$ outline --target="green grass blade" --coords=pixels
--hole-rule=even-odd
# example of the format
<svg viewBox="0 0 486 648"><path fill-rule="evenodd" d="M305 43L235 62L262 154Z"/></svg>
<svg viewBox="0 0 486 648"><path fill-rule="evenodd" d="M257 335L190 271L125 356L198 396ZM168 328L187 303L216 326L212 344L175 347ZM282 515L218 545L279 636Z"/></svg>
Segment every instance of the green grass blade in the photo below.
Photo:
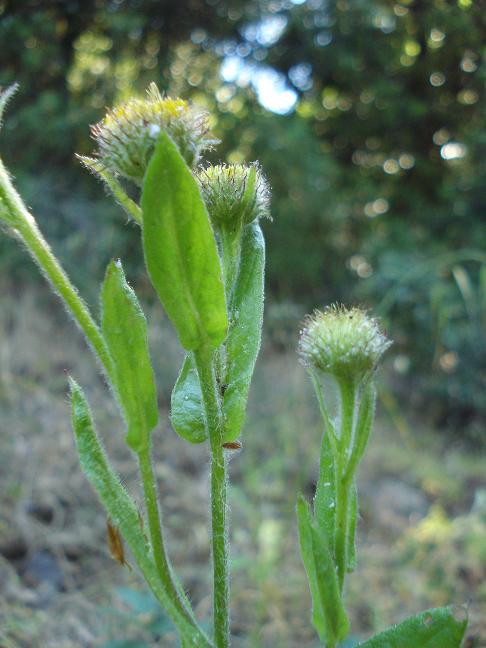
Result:
<svg viewBox="0 0 486 648"><path fill-rule="evenodd" d="M460 648L467 626L467 619L461 609L457 611L452 607L430 609L410 618L392 627L364 642L359 644L359 648Z"/></svg>
<svg viewBox="0 0 486 648"><path fill-rule="evenodd" d="M167 134L161 132L145 176L142 194L143 232L143 244L146 263L153 284L164 307L176 330L182 345L187 350L195 350L205 343L215 348L225 340L228 325L224 290L221 267L214 236L204 202L201 197L198 185L176 146Z"/></svg>
<svg viewBox="0 0 486 648"><path fill-rule="evenodd" d="M157 396L154 375L149 354L146 319L135 294L127 282L120 262L111 262L107 269L102 289L102 331L114 363L114 385L128 425L127 443L136 453L148 447L150 442L150 433L158 422Z"/></svg>

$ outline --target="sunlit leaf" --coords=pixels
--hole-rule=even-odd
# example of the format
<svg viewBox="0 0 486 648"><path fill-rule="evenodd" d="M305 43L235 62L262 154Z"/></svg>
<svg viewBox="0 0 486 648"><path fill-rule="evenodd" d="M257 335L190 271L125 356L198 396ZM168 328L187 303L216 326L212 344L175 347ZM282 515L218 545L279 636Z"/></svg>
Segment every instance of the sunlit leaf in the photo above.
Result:
<svg viewBox="0 0 486 648"><path fill-rule="evenodd" d="M166 133L161 132L145 176L142 194L143 230L143 241L146 264L153 284L166 311L176 330L182 345L187 350L193 350L208 342L214 349L225 339L228 325L224 289L220 262L214 236L206 209L197 183L175 145Z"/></svg>
<svg viewBox="0 0 486 648"><path fill-rule="evenodd" d="M135 294L127 282L120 262L111 262L108 267L102 289L102 331L114 362L114 385L128 425L127 443L134 451L138 452L149 445L150 433L157 424L158 419L157 396L153 371L149 355L146 319Z"/></svg>

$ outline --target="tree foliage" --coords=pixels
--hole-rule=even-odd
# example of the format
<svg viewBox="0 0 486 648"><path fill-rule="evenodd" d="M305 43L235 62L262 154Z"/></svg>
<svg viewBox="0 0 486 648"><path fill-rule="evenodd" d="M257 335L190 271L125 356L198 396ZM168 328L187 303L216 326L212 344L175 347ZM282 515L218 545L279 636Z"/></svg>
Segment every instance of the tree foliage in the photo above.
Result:
<svg viewBox="0 0 486 648"><path fill-rule="evenodd" d="M61 169L65 183L83 183L83 173L71 162L74 150L88 155L92 149L86 125L98 120L104 106L155 79L166 92L192 98L210 110L215 131L225 143L217 153L235 162L259 158L266 169L275 194L272 210L277 225L267 230L272 253L268 261L268 284L275 298L305 301L357 300L376 305L385 296L384 311L398 339L396 368L405 386L410 375L422 376L413 387L418 404L428 403L438 422L477 423L486 381L485 319L486 307L484 263L485 231L481 221L486 205L484 82L485 72L482 49L486 32L486 6L483 0L359 0L309 0L300 3L289 0L177 0L70 0L66 2L0 0L1 85L19 81L22 88L2 134L7 159L18 173L34 174L42 166ZM50 206L33 191L32 202L41 212ZM288 104L269 109L278 89ZM446 262L449 254L457 251L459 261Z"/></svg>

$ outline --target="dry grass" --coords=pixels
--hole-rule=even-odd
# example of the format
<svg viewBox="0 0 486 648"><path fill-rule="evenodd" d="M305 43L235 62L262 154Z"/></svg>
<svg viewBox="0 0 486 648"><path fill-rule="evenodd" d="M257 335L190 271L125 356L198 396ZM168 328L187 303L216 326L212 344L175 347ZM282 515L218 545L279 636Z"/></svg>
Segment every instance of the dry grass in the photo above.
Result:
<svg viewBox="0 0 486 648"><path fill-rule="evenodd" d="M1 647L52 648L101 646L109 639L133 638L155 646L143 628L143 615L132 623L114 589L120 586L139 588L137 573L119 567L109 558L105 538L105 516L78 467L70 428L65 375L66 369L85 387L107 449L137 501L141 502L134 465L123 441L123 426L80 336L48 292L15 294L2 290L0 318L0 643ZM486 645L485 547L486 512L480 500L485 491L484 460L419 429L403 440L383 416L361 473L361 523L358 573L350 577L349 596L353 629L364 635L421 608L438 604L471 600L471 633L484 638L475 645ZM315 409L305 376L292 353L264 353L257 369L243 451L231 462L232 546L233 583L232 610L235 648L317 646L309 620L310 602L298 552L293 507L299 489L311 497L317 468L319 432ZM181 353L158 307L151 310L151 347L159 376L162 423L154 436L158 476L171 555L201 619L210 616L207 449L182 443L169 428L166 415L170 391ZM176 645L168 633L159 645Z"/></svg>

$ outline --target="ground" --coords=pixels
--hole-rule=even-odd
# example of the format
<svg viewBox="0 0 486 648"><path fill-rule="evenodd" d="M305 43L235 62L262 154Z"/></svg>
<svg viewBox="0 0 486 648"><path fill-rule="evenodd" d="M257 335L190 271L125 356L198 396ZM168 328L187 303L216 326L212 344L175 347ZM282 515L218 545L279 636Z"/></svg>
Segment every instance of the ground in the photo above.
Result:
<svg viewBox="0 0 486 648"><path fill-rule="evenodd" d="M136 467L123 441L124 431L114 405L81 338L55 298L42 289L16 291L3 286L0 321L0 647L4 648L54 648L176 645L172 629L154 607L135 570L121 567L110 558L106 542L106 516L78 466L70 427L65 372L69 372L85 388L108 451L125 482L141 505ZM360 508L358 570L350 576L347 594L353 636L362 638L421 609L449 603L468 606L470 618L468 646L486 646L486 484L483 454L407 418L406 403L396 404L392 389L382 387L376 430L359 474ZM305 373L291 348L277 350L267 338L256 372L242 450L231 459L231 504L232 624L235 648L310 647L319 645L310 623L310 601L298 547L294 509L297 491L312 499L317 470L320 431L316 409ZM208 452L204 446L192 446L179 439L169 427L167 416L171 388L182 356L159 307L150 307L150 341L159 381L161 423L153 436L157 475L170 553L199 616L207 620L210 615L208 512Z"/></svg>

